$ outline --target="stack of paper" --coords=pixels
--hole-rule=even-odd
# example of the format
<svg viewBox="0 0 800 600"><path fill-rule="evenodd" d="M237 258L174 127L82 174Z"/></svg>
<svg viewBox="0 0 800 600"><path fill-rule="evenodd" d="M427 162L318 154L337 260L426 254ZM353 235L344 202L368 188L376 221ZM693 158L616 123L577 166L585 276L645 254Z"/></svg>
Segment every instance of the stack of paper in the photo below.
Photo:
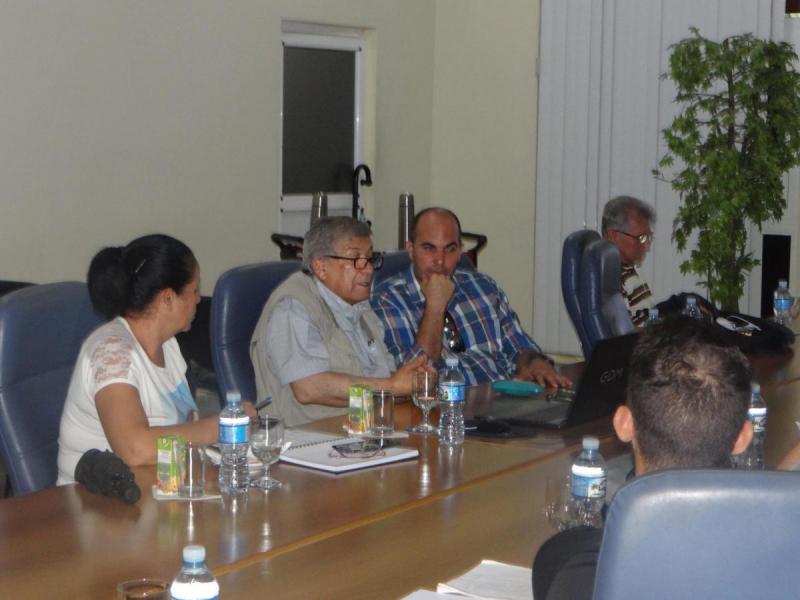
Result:
<svg viewBox="0 0 800 600"><path fill-rule="evenodd" d="M531 569L497 562L484 559L481 563L466 573L447 583L439 583L436 592L421 590L415 591L403 600L452 600L456 597L463 597L481 600L529 600L533 597L532 590Z"/></svg>

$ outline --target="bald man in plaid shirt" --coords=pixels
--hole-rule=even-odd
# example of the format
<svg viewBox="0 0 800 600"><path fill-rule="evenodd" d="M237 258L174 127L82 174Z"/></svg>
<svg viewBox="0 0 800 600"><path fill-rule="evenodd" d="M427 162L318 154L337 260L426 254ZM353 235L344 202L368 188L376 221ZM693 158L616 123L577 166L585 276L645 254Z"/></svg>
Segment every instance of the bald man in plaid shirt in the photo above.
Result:
<svg viewBox="0 0 800 600"><path fill-rule="evenodd" d="M461 226L455 214L444 208L429 208L418 213L406 248L413 264L407 270L381 283L373 292L371 304L385 326L385 343L398 365L423 352L436 364L448 357L457 357L467 385L514 378L533 381L549 386L571 386L570 380L556 373L551 362L523 329L505 294L491 278L479 273L455 269L461 254Z"/></svg>

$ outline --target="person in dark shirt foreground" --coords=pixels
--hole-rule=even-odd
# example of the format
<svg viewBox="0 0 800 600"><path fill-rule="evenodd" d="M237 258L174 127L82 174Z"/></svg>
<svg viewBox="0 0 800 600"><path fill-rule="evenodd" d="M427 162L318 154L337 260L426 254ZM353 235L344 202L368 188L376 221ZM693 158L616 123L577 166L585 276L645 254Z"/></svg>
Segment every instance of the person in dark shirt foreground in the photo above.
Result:
<svg viewBox="0 0 800 600"><path fill-rule="evenodd" d="M747 418L750 392L751 374L749 363L740 350L723 339L706 323L685 319L670 319L659 325L646 328L637 342L631 361L625 404L619 407L613 417L613 426L620 440L631 443L636 476L660 469L685 468L730 467L730 455L745 451L752 440L752 427ZM602 534L602 529L580 527L555 534L541 547L533 563L533 588L535 600L591 599Z"/></svg>

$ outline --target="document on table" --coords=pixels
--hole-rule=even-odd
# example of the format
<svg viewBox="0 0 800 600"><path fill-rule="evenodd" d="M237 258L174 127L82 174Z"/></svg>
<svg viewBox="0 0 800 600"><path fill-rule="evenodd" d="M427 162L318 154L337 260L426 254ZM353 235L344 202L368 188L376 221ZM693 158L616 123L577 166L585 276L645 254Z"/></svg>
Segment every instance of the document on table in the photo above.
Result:
<svg viewBox="0 0 800 600"><path fill-rule="evenodd" d="M470 598L478 600L531 600L532 594L531 569L484 559L481 563L466 573L448 582L438 584L436 592L418 590L407 596L404 600L452 600L454 596Z"/></svg>

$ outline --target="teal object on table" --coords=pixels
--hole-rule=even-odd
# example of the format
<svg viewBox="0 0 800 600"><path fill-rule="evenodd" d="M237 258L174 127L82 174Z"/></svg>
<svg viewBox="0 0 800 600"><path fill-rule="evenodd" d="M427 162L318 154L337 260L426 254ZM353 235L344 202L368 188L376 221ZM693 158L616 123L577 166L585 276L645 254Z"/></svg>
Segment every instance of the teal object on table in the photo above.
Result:
<svg viewBox="0 0 800 600"><path fill-rule="evenodd" d="M509 380L505 380L492 383L492 388L497 391L505 394L517 396L531 396L540 394L544 391L544 387L539 384L527 381Z"/></svg>

